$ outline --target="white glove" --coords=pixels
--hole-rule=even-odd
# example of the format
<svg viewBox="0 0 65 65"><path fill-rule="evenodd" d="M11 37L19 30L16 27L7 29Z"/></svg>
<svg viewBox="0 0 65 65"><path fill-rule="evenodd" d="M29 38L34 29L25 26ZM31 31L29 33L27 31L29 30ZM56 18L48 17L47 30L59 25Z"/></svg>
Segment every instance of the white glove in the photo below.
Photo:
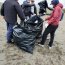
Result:
<svg viewBox="0 0 65 65"><path fill-rule="evenodd" d="M35 23L38 23L38 20L36 20Z"/></svg>
<svg viewBox="0 0 65 65"><path fill-rule="evenodd" d="M37 14L33 14L33 15L30 16L32 17L36 15Z"/></svg>
<svg viewBox="0 0 65 65"><path fill-rule="evenodd" d="M47 28L49 24L47 22L45 25L45 28Z"/></svg>

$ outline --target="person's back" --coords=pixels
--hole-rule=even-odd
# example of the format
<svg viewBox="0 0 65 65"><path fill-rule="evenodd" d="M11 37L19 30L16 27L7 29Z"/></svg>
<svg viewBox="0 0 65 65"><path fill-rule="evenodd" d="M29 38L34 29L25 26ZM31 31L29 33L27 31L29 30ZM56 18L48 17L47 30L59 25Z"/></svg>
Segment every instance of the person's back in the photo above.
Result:
<svg viewBox="0 0 65 65"><path fill-rule="evenodd" d="M22 20L24 20L24 14L22 13L22 9L19 5L17 1L13 0L6 0L4 4L4 12L5 20L10 23L14 23L17 22L17 13L21 19Z"/></svg>

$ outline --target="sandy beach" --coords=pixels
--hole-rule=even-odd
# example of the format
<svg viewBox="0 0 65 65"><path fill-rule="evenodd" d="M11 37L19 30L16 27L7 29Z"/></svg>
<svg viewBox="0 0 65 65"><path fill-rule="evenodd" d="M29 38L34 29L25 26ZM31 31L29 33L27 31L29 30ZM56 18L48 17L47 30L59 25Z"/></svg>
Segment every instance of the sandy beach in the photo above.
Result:
<svg viewBox="0 0 65 65"><path fill-rule="evenodd" d="M60 21L60 23L59 27L56 32L55 37L54 43L52 49L50 49L52 50L48 49L47 43L48 44L49 41L47 39L46 44L44 48L42 48L37 45L35 47L33 54L30 54L20 49L13 44L7 44L6 41L6 23L3 18L3 17L0 16L0 65L65 65L65 19L61 20L63 21ZM64 17L65 18L65 14Z"/></svg>

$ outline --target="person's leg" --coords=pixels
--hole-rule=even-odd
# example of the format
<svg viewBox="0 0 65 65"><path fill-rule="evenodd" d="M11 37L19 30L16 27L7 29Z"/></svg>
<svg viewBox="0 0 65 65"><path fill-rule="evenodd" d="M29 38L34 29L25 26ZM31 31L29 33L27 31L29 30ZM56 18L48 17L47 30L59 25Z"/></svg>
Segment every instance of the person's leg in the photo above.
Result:
<svg viewBox="0 0 65 65"><path fill-rule="evenodd" d="M49 47L52 47L54 38L55 32L58 26L54 27L51 28L53 28L51 32L50 33L50 38Z"/></svg>
<svg viewBox="0 0 65 65"><path fill-rule="evenodd" d="M45 30L43 34L41 44L44 45L48 34L49 34L51 30L51 26L49 25Z"/></svg>
<svg viewBox="0 0 65 65"><path fill-rule="evenodd" d="M14 25L9 23L8 29L7 32L7 41L8 43L11 42L11 41L13 37L13 27Z"/></svg>
<svg viewBox="0 0 65 65"><path fill-rule="evenodd" d="M53 42L54 38L54 36L55 32L51 32L53 33L50 33L50 38L49 47L52 47Z"/></svg>

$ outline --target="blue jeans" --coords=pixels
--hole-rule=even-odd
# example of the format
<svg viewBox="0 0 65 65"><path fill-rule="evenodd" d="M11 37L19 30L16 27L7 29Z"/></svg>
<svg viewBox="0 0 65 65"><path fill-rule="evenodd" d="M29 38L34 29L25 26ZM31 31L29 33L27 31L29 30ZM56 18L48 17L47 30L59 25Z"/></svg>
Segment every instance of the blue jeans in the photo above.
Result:
<svg viewBox="0 0 65 65"><path fill-rule="evenodd" d="M13 28L14 24L8 23L7 24L7 42L11 42L11 41L13 38Z"/></svg>

